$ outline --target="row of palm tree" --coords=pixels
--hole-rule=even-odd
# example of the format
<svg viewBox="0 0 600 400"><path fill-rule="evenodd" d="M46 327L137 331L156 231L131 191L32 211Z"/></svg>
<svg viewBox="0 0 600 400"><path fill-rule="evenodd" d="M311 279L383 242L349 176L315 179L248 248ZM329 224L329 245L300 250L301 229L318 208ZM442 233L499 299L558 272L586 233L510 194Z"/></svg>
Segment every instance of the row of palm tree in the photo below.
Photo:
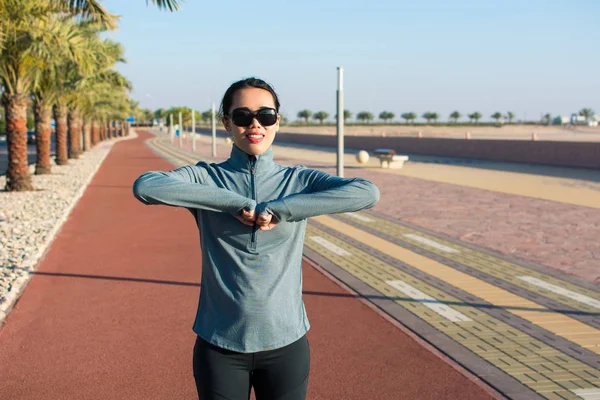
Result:
<svg viewBox="0 0 600 400"><path fill-rule="evenodd" d="M319 120L321 124L330 116L326 111L320 111L313 113L309 109L305 109L298 112L297 117L304 120L307 125L311 116L316 120ZM356 120L365 123L369 123L375 119L374 114L367 111L361 111L356 114ZM490 116L498 122L505 119L511 124L515 116L514 112L508 112L505 116L498 111ZM428 122L426 123L436 122L440 117L439 113L431 112L425 112L420 116ZM396 116L393 112L383 111L377 117L385 123L392 121ZM407 123L414 123L418 116L415 112L407 112L400 115ZM467 115L470 121L477 123L482 117L481 112L474 112ZM449 116L450 120L456 123L463 116L459 111L454 111ZM348 110L344 110L344 121L353 117L353 113ZM337 119L337 115L334 117Z"/></svg>
<svg viewBox="0 0 600 400"><path fill-rule="evenodd" d="M118 18L106 10L98 0L0 0L0 93L6 121L6 132L8 148L8 165L5 190L10 191L34 190L28 170L26 112L32 106L35 122L37 159L35 174L46 174L51 172L50 156L51 120L55 119L56 151L56 164L61 165L66 164L68 158L78 158L81 152L87 150L97 142L115 134L115 121L123 119L130 112L131 104L128 95L131 85L125 78L113 69L117 62L124 61L122 45L108 39L102 39L99 33L116 28ZM159 7L172 10L177 8L177 0L150 0Z"/></svg>
<svg viewBox="0 0 600 400"><path fill-rule="evenodd" d="M324 111L319 111L314 113L307 109L297 112L297 118L304 120L307 125L311 116L322 124L330 115ZM505 114L497 111L489 116L498 123L505 121L510 124L515 118L515 113L510 111ZM374 114L367 111L361 111L356 114L356 120L365 123L369 123L375 119ZM420 117L429 123L433 122L436 123L440 119L440 115L435 112L425 112ZM397 116L393 113L388 111L382 111L377 117L386 124L391 121ZM407 123L414 123L418 118L418 114L413 112L409 112L399 115ZM469 123L477 123L484 116L478 111L466 115L469 119ZM464 116L459 112L454 110L449 116L449 120L455 124ZM594 114L593 110L588 108L584 108L577 113L589 120ZM548 113L542 116L542 122L549 124L552 122L552 115ZM344 110L344 121L353 117L353 113L348 110Z"/></svg>

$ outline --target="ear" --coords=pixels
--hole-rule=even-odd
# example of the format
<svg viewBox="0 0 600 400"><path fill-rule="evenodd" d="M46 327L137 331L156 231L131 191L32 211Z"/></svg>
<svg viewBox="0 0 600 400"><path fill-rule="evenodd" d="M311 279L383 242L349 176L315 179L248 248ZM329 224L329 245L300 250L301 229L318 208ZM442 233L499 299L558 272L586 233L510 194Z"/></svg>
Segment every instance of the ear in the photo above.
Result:
<svg viewBox="0 0 600 400"><path fill-rule="evenodd" d="M231 133L231 120L228 118L222 118L222 120L221 120L225 128L225 130Z"/></svg>
<svg viewBox="0 0 600 400"><path fill-rule="evenodd" d="M280 128L280 124L281 116L279 113L277 116L276 128L276 132L278 132Z"/></svg>

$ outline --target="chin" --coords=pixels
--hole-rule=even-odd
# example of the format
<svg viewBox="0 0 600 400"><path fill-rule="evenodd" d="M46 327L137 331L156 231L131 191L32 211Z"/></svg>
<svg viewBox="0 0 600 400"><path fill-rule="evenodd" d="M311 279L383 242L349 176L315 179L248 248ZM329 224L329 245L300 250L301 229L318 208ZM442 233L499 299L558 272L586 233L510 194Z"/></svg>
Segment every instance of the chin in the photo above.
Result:
<svg viewBox="0 0 600 400"><path fill-rule="evenodd" d="M253 155L259 155L265 152L268 148L268 147L263 146L257 147L253 146L249 146L245 149L246 153Z"/></svg>

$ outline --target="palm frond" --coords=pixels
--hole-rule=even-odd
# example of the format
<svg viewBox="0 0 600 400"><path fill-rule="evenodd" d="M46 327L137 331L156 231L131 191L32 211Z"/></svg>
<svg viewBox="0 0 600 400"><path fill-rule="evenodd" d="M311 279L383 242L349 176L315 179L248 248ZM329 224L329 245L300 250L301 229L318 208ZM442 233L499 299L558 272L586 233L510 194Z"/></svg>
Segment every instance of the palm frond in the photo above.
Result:
<svg viewBox="0 0 600 400"><path fill-rule="evenodd" d="M149 2L161 9L167 9L172 12L180 9L179 4L182 0L146 0L147 5Z"/></svg>
<svg viewBox="0 0 600 400"><path fill-rule="evenodd" d="M60 5L66 4L67 9L75 15L80 15L85 18L101 23L107 29L113 30L117 28L118 17L110 13L102 6L98 0L53 0Z"/></svg>

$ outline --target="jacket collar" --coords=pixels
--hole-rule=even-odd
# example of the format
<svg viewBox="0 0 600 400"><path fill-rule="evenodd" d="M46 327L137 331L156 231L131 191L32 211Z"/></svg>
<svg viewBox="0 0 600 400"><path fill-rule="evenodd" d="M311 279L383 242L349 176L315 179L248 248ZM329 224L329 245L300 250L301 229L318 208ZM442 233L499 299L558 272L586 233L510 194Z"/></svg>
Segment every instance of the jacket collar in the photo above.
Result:
<svg viewBox="0 0 600 400"><path fill-rule="evenodd" d="M247 154L234 144L229 158L226 162L235 170L241 172L249 173L253 164L255 168L255 174L263 173L270 170L275 164L273 158L273 151L272 147L263 153L256 156Z"/></svg>

